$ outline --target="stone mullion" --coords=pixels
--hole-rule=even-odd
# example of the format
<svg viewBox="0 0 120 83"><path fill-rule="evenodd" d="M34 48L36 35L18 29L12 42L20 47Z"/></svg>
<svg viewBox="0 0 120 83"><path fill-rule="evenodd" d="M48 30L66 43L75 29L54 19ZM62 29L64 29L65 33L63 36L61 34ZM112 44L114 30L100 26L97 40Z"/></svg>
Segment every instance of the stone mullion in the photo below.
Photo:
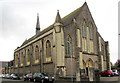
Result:
<svg viewBox="0 0 120 83"><path fill-rule="evenodd" d="M87 27L87 51L89 54L89 46L90 48L89 44L90 40L89 42L89 34L90 36L89 31L89 27Z"/></svg>
<svg viewBox="0 0 120 83"><path fill-rule="evenodd" d="M85 41L84 43L84 38L82 38L82 51L84 52L85 51L84 48L85 48L84 45Z"/></svg>
<svg viewBox="0 0 120 83"><path fill-rule="evenodd" d="M89 47L90 50L90 54L92 51L91 41L91 39L89 43L90 45L90 49Z"/></svg>
<svg viewBox="0 0 120 83"><path fill-rule="evenodd" d="M28 50L26 50L26 64L27 66L28 58Z"/></svg>
<svg viewBox="0 0 120 83"><path fill-rule="evenodd" d="M91 40L92 46L91 45L92 49L92 53L94 53L94 49L93 40Z"/></svg>
<svg viewBox="0 0 120 83"><path fill-rule="evenodd" d="M87 42L85 37L84 40L84 52L88 51L87 50L86 46L87 48Z"/></svg>
<svg viewBox="0 0 120 83"><path fill-rule="evenodd" d="M81 47L80 35L80 31L81 30L77 29L77 46L80 47Z"/></svg>
<svg viewBox="0 0 120 83"><path fill-rule="evenodd" d="M34 51L35 57L34 55L35 58L34 58L36 62L36 47L35 48L35 53Z"/></svg>

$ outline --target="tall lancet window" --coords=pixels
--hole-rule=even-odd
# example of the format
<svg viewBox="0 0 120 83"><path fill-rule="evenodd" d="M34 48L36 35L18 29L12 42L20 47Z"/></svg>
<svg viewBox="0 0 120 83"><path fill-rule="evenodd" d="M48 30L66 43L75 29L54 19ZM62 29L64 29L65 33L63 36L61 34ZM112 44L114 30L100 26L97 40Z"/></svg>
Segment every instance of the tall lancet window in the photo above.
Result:
<svg viewBox="0 0 120 83"><path fill-rule="evenodd" d="M94 49L93 40L93 27L92 22L89 26L89 51L90 53L94 53Z"/></svg>
<svg viewBox="0 0 120 83"><path fill-rule="evenodd" d="M30 62L30 50L28 48L27 53L27 62Z"/></svg>
<svg viewBox="0 0 120 83"><path fill-rule="evenodd" d="M46 57L51 57L51 45L49 40L47 40L46 45Z"/></svg>
<svg viewBox="0 0 120 83"><path fill-rule="evenodd" d="M15 58L15 62L17 68L18 66L18 54L16 54Z"/></svg>
<svg viewBox="0 0 120 83"><path fill-rule="evenodd" d="M35 53L35 58L36 60L39 59L39 49L37 45L36 44Z"/></svg>
<svg viewBox="0 0 120 83"><path fill-rule="evenodd" d="M21 61L20 59L21 63L22 65L23 63L23 56L24 56L22 51L21 56Z"/></svg>
<svg viewBox="0 0 120 83"><path fill-rule="evenodd" d="M82 51L86 52L87 50L87 35L86 32L87 31L86 27L87 29L85 19L82 24Z"/></svg>
<svg viewBox="0 0 120 83"><path fill-rule="evenodd" d="M66 56L68 56L72 57L72 40L70 36L68 35L66 42Z"/></svg>
<svg viewBox="0 0 120 83"><path fill-rule="evenodd" d="M89 28L89 35L90 33L89 37L91 41L93 38L93 28L92 23Z"/></svg>
<svg viewBox="0 0 120 83"><path fill-rule="evenodd" d="M86 37L86 32L85 21L84 21L82 25L82 37L86 38L84 37Z"/></svg>

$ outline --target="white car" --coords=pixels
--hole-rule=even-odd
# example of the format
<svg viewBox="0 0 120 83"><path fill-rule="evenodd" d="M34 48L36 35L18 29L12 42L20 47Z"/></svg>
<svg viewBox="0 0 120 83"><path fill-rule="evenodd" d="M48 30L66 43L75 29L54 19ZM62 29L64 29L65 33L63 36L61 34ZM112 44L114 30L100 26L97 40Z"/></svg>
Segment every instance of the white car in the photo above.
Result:
<svg viewBox="0 0 120 83"><path fill-rule="evenodd" d="M0 74L0 78L2 78L2 74Z"/></svg>
<svg viewBox="0 0 120 83"><path fill-rule="evenodd" d="M6 74L2 74L2 78L5 78L6 76Z"/></svg>
<svg viewBox="0 0 120 83"><path fill-rule="evenodd" d="M114 75L119 76L119 75L118 71L114 69L114 70L111 71L114 73Z"/></svg>
<svg viewBox="0 0 120 83"><path fill-rule="evenodd" d="M11 77L11 75L10 74L6 74L5 78L10 79Z"/></svg>

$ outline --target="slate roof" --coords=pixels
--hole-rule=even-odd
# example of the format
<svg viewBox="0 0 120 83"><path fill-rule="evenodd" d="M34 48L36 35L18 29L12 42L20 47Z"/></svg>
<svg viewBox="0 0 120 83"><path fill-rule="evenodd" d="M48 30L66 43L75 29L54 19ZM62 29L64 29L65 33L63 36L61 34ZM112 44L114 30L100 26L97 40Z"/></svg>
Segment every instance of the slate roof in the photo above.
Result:
<svg viewBox="0 0 120 83"><path fill-rule="evenodd" d="M62 19L63 26L65 26L69 24L73 19L77 17L77 14L78 16L81 11L83 6L88 4L85 2L82 6L69 14L63 18ZM45 33L54 28L54 24L51 25L42 31L41 31L37 34L27 40L25 40L21 46L22 46L33 40L38 37Z"/></svg>

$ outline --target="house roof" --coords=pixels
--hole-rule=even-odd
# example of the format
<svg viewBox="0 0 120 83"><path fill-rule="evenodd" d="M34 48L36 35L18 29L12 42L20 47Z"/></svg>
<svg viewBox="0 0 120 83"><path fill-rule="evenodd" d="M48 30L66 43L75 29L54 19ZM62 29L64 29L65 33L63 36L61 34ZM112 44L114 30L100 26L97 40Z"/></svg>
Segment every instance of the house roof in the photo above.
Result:
<svg viewBox="0 0 120 83"><path fill-rule="evenodd" d="M88 4L86 3L86 1L82 6L69 14L61 19L63 24L63 26L65 26L69 24L73 19L77 17L78 14L79 16L80 11L81 11L83 6ZM43 30L44 31L41 31L37 34L27 40L25 40L21 46L22 46L33 40L38 37L45 33L54 28L54 24L51 25ZM59 12L57 13L58 17L60 17ZM56 23L56 20L55 21ZM60 20L59 19L59 21L60 21Z"/></svg>

